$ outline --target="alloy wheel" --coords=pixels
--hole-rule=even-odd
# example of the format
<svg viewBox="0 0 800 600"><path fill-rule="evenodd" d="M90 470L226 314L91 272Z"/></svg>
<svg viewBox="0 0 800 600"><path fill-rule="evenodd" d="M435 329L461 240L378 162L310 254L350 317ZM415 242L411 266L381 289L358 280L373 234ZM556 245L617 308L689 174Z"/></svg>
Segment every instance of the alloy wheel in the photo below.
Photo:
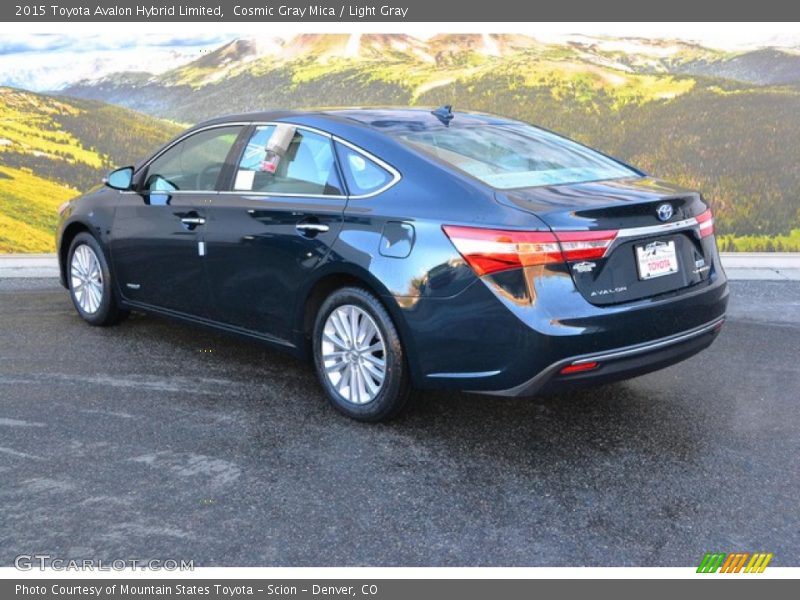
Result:
<svg viewBox="0 0 800 600"><path fill-rule="evenodd" d="M386 350L383 337L375 321L366 311L355 305L347 304L338 307L331 312L324 325L321 343L321 353L325 374L331 384L345 400L355 404L365 404L374 400L381 390L386 376Z"/></svg>
<svg viewBox="0 0 800 600"><path fill-rule="evenodd" d="M103 277L100 262L94 250L86 244L80 244L73 252L70 268L71 282L71 289L76 301L82 310L88 314L94 314L99 310L103 299Z"/></svg>

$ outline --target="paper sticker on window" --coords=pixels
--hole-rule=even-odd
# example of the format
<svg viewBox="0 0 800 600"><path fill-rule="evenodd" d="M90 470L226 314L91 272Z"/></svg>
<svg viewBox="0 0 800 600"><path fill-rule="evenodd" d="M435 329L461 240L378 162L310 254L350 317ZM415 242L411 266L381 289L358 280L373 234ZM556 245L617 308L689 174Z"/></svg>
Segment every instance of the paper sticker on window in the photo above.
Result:
<svg viewBox="0 0 800 600"><path fill-rule="evenodd" d="M237 190L252 190L255 176L255 171L249 170L238 170L235 181L234 188Z"/></svg>

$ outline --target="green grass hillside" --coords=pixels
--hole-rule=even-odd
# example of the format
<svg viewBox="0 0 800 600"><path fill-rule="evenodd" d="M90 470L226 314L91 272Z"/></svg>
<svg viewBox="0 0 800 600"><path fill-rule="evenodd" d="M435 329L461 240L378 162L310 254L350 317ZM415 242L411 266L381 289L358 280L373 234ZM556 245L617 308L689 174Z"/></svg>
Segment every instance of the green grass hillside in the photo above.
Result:
<svg viewBox="0 0 800 600"><path fill-rule="evenodd" d="M60 98L7 88L0 88L0 252L52 252L54 248L53 234L57 218L56 209L64 201L97 184L105 173L116 165L129 164L156 148L179 130L178 126L140 114L128 109L89 100Z"/></svg>
<svg viewBox="0 0 800 600"><path fill-rule="evenodd" d="M75 190L64 185L36 176L28 169L16 169L0 166L0 253L26 252L30 253L49 252L54 251L53 233L57 219L56 209L62 203L77 194Z"/></svg>
<svg viewBox="0 0 800 600"><path fill-rule="evenodd" d="M788 235L791 230L800 228L800 102L800 91L792 88L760 88L728 92L711 85L696 83L692 90L670 99L657 99L617 106L618 98L598 93L588 101L574 96L554 96L552 87L517 86L505 76L494 74L478 80L458 81L424 95L420 100L431 105L449 100L469 102L474 109L497 112L543 125L623 159L651 174L702 191L716 211L718 233L728 236L728 248L740 249L735 240L742 236L767 236ZM791 249L800 251L795 239ZM513 87L514 93L504 91Z"/></svg>

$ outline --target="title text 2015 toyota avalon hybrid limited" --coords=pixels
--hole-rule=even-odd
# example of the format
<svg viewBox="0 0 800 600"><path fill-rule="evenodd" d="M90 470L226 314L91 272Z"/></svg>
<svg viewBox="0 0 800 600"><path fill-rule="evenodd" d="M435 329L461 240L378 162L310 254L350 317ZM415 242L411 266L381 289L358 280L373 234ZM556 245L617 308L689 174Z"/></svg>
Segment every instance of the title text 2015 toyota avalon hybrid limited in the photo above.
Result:
<svg viewBox="0 0 800 600"><path fill-rule="evenodd" d="M629 378L685 359L712 344L723 320L729 293L715 244L712 214L699 193L656 180L620 162L557 135L523 123L487 115L441 109L361 109L247 114L216 119L192 128L136 166L115 170L103 186L63 206L57 235L62 279L81 318L94 325L110 325L133 309L165 315L251 337L313 359L319 379L334 406L353 418L373 421L388 418L402 409L411 388L448 388L515 396L581 383Z"/></svg>

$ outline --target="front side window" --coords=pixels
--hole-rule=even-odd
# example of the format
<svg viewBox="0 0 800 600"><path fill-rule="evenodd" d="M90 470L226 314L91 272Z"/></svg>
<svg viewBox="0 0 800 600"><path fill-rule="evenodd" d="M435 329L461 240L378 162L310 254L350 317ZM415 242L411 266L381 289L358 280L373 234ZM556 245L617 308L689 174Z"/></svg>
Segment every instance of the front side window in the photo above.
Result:
<svg viewBox="0 0 800 600"><path fill-rule="evenodd" d="M356 196L369 194L379 191L392 181L393 175L384 168L362 154L343 144L337 142L336 147L343 173L350 194Z"/></svg>
<svg viewBox="0 0 800 600"><path fill-rule="evenodd" d="M149 165L144 188L150 192L197 191L214 191L227 156L242 128L241 126L228 126L206 130L192 135L164 152Z"/></svg>
<svg viewBox="0 0 800 600"><path fill-rule="evenodd" d="M399 131L393 134L413 146L438 158L496 188L503 189L565 184L640 176L637 172L591 149L552 133L521 123L488 123L479 125L471 124L458 126L454 120L447 128L418 131Z"/></svg>
<svg viewBox="0 0 800 600"><path fill-rule="evenodd" d="M252 135L241 157L235 177L234 190L245 192L257 192L279 194L316 195L343 195L336 169L331 138L288 124L273 125L259 126Z"/></svg>

